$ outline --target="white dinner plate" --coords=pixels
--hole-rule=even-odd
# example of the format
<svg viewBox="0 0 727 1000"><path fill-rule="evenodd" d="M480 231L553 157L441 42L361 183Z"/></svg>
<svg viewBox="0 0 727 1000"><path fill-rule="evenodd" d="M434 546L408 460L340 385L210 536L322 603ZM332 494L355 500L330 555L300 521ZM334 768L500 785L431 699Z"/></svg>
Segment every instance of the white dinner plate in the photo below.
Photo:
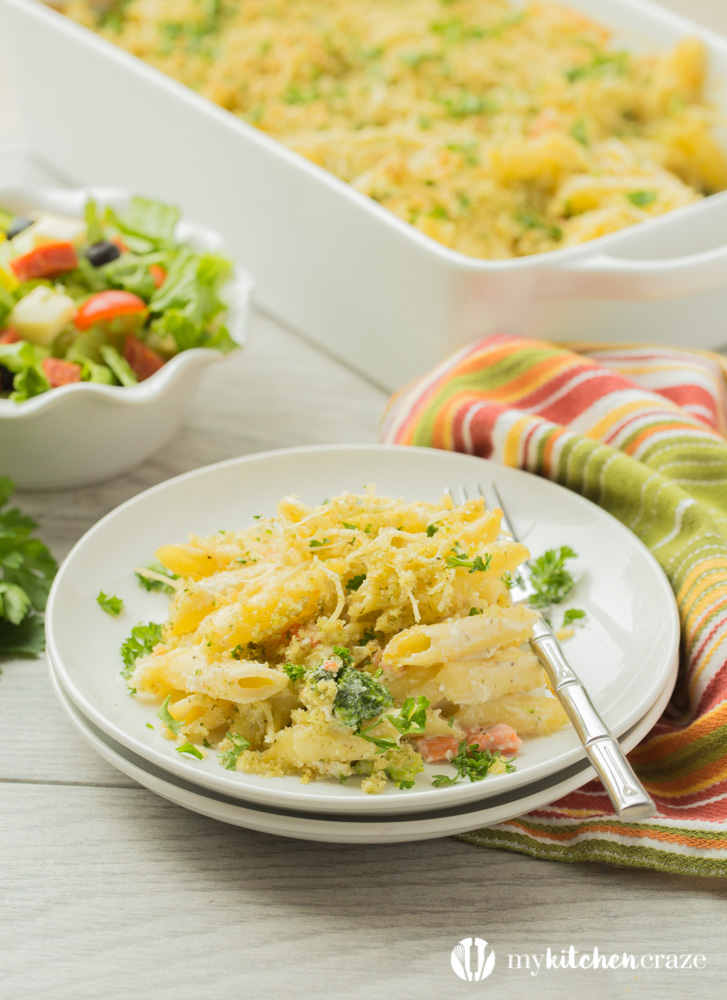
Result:
<svg viewBox="0 0 727 1000"><path fill-rule="evenodd" d="M220 821L265 833L307 840L344 843L384 843L405 842L458 834L508 820L529 811L541 808L580 787L594 777L594 771L586 759L576 762L554 775L518 788L510 788L481 802L466 803L443 811L378 815L303 812L241 801L232 797L205 789L157 767L114 741L83 715L62 688L52 661L49 656L51 680L58 697L73 725L94 750L115 767L145 787L178 805ZM661 715L671 696L677 673L676 664L666 686L645 716L621 737L625 749L631 749L647 734Z"/></svg>
<svg viewBox="0 0 727 1000"><path fill-rule="evenodd" d="M289 449L236 459L191 472L144 492L107 515L78 542L57 574L46 612L48 647L65 690L84 715L113 740L157 766L206 789L258 803L301 810L371 814L445 810L547 778L582 760L585 754L570 726L550 736L525 740L515 772L490 777L485 781L434 789L430 777L444 765L428 765L411 790L401 791L393 785L374 797L363 793L357 780L303 784L295 777L271 778L223 770L212 752L201 761L175 753L175 744L159 736L155 700L129 697L120 674L119 645L139 620L164 620L169 598L139 588L133 570L147 563L159 545L249 525L254 515L273 513L278 500L291 492L314 504L343 490L358 491L373 482L380 493L436 501L447 485L496 482L519 535L536 556L547 548L568 544L579 554L572 570L578 581L571 602L587 612L586 623L567 644L567 654L613 733L621 737L645 715L664 689L675 666L679 640L679 618L669 584L652 555L624 526L587 500L548 481L474 457L431 449L361 445ZM100 590L123 597L126 611L116 619L105 614L94 600Z"/></svg>

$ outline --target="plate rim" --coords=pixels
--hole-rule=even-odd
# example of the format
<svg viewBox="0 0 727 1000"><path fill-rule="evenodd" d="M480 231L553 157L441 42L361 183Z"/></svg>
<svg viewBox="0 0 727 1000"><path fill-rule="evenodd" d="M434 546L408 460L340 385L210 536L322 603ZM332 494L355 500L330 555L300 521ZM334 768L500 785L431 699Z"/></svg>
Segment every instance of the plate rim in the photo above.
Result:
<svg viewBox="0 0 727 1000"><path fill-rule="evenodd" d="M350 443L301 446L251 453L197 468L163 481L135 495L114 508L91 526L74 545L62 563L50 591L46 612L46 631L48 651L74 703L104 732L116 742L168 772L180 774L184 762L142 742L104 716L75 684L56 647L54 628L55 604L74 557L109 521L153 495L230 467L244 467L250 463L281 460L293 455L363 452L420 454L433 452L447 461L484 462L501 470L506 476L533 478L548 488L567 495L569 501L612 522L616 529L629 537L657 573L670 606L670 652L657 682L652 677L648 698L649 705L659 696L678 656L680 629L677 606L667 578L650 550L622 523L591 501L559 484L524 470L502 465L480 457L442 449L373 443ZM367 796L343 799L321 791L315 796L301 786L300 790L245 786L230 780L231 775L202 772L197 775L197 785L242 799L264 803L287 802L289 806L314 811L322 806L337 812L394 813L401 807L394 796ZM498 793L500 784L515 787L528 784L586 756L583 747L575 746L558 757L535 765L529 770L493 777L488 783L455 786L437 790L448 802L483 800ZM428 808L429 788L407 791L407 812ZM643 716L631 713L611 729L617 738Z"/></svg>

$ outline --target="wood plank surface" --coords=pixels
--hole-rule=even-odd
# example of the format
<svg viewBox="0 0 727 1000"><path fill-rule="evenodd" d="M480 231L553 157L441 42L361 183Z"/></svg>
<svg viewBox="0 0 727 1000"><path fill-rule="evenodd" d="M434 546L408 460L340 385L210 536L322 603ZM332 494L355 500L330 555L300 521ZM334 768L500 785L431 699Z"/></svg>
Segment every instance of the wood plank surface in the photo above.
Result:
<svg viewBox="0 0 727 1000"><path fill-rule="evenodd" d="M720 995L725 979L724 938L726 888L722 882L596 865L550 863L446 839L402 845L345 846L299 842L231 827L184 810L142 788L96 755L77 734L56 701L42 659L5 663L0 681L0 845L1 849L0 998L44 997L53 1000L180 998L252 1000L285 997L343 1000L386 995L402 1000L425 1000L491 992L521 1000L571 997L592 1000L615 996L673 998ZM247 350L209 370L179 434L165 451L123 478L87 490L21 496L22 507L40 520L42 533L59 559L98 518L141 490L198 466L260 450L307 444L374 441L386 396L377 388L267 318L256 315ZM566 950L571 944L581 951L706 954L707 969L686 971L507 971L507 955ZM46 170L30 162L19 139L11 133L12 108L2 96L0 64L0 182L49 180ZM460 983L450 968L450 951L458 940L478 934L495 947L498 964L491 980L475 985ZM664 4L727 33L727 4L722 0L669 0Z"/></svg>
<svg viewBox="0 0 727 1000"><path fill-rule="evenodd" d="M515 998L641 996L680 1000L718 986L718 960L712 928L724 922L724 893L714 882L590 865L563 865L477 849L449 839L382 847L314 844L255 834L192 814L140 789L21 786L3 788L4 848L16 861L3 880L14 903L3 915L3 996L67 996L76 998L161 997L240 998L319 997L323 1000L387 996L416 1000L463 996L476 988L455 978L450 967L450 949L463 937L484 933L504 965L507 953L543 953L547 947L618 952L703 952L711 942L712 971L634 973L581 971L533 975L513 970L490 981L499 994ZM52 828L40 831L52 815Z"/></svg>

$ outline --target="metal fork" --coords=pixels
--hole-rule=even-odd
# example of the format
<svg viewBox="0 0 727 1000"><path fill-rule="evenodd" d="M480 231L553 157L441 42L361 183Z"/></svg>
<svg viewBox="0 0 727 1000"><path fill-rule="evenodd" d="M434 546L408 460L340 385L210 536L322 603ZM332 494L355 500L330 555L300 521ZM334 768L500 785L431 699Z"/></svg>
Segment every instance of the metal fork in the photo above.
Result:
<svg viewBox="0 0 727 1000"><path fill-rule="evenodd" d="M619 818L628 821L639 821L653 816L656 810L655 804L637 777L616 739L598 714L585 688L569 664L555 635L543 617L539 616L535 623L530 643L531 648L545 670L553 690L560 701L608 795ZM521 566L511 588L513 603L528 603L535 590L531 581L531 569L529 561ZM490 506L499 506L503 513L501 528L518 541L496 485L491 484L498 504L490 505L481 486L475 488L477 493ZM448 491L456 505L469 499L466 487L457 487Z"/></svg>

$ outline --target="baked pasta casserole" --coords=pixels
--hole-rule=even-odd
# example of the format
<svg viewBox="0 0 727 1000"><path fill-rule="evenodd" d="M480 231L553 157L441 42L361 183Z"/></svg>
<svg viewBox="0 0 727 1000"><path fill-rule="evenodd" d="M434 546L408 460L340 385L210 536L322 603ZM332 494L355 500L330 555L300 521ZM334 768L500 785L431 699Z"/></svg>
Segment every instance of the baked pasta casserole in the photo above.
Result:
<svg viewBox="0 0 727 1000"><path fill-rule="evenodd" d="M555 3L510 4L507 0L195 0L73 0L65 6L71 16L346 181L434 240L473 258L506 259L579 244L671 210L727 187L727 161L712 132L716 117L704 100L705 54L700 41L688 37L665 53L626 50L611 39L608 28Z"/></svg>

